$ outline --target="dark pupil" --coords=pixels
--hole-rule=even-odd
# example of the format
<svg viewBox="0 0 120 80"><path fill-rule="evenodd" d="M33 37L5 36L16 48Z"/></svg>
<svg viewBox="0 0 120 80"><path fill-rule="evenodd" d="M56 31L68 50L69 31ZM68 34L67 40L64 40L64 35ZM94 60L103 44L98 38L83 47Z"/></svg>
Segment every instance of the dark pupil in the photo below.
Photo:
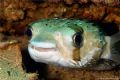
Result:
<svg viewBox="0 0 120 80"><path fill-rule="evenodd" d="M81 33L76 33L74 36L74 43L76 47L81 47L82 45L83 38Z"/></svg>
<svg viewBox="0 0 120 80"><path fill-rule="evenodd" d="M30 28L29 27L26 31L26 35L30 37L32 36L32 32Z"/></svg>

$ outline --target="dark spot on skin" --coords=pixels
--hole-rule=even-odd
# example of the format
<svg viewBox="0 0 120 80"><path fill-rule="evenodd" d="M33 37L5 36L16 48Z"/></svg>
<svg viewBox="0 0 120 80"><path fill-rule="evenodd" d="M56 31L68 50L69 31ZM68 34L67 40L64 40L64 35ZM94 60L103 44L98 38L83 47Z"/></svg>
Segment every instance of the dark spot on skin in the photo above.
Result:
<svg viewBox="0 0 120 80"><path fill-rule="evenodd" d="M7 72L10 77L10 71L7 71Z"/></svg>

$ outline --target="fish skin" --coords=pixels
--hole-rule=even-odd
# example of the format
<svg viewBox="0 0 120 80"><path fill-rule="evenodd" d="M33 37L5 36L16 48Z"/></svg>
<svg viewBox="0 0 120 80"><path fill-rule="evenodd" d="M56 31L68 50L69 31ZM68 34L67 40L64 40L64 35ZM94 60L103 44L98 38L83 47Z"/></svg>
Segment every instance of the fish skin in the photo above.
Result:
<svg viewBox="0 0 120 80"><path fill-rule="evenodd" d="M96 68L95 65L98 65L98 62L101 58L101 56L104 51L104 47L105 47L107 43L105 39L105 35L103 31L101 30L99 26L86 20L67 19L62 19L54 18L52 19L43 19L30 23L29 25L32 32L32 35L30 40L29 41L28 50L31 57L32 58L37 62L42 62L44 63L58 65L66 67L79 68L91 68L93 65L93 69L97 70L97 68L98 67L98 71L100 67L100 70L102 70L101 66L97 66ZM40 47L40 49L43 45L36 45L40 43L45 43L45 42L49 44L50 43L57 47L52 47L56 51L50 52L43 51L45 52L37 51L34 47L34 50L31 46L31 45L33 46ZM82 46L76 47L74 41L76 40L73 40L75 33L79 33L83 39L82 43ZM77 53L80 59L76 60L75 61L73 57L75 49L80 51ZM44 49L45 47L48 49L48 48L46 45L44 45ZM109 68L104 68L104 70L107 69ZM102 66L105 67L104 64ZM49 46L50 49L51 46ZM45 50L45 49L42 50L42 51ZM77 45L79 45L78 43Z"/></svg>

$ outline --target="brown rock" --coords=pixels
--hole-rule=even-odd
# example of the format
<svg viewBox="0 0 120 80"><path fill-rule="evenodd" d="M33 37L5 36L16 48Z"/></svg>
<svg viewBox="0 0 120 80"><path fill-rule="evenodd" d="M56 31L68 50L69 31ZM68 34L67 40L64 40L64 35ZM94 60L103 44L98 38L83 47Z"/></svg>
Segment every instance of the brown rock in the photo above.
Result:
<svg viewBox="0 0 120 80"><path fill-rule="evenodd" d="M6 17L8 21L18 21L19 19L23 19L24 17L24 11L21 9L19 9L15 7L14 8L14 4L10 4L9 7L8 5L4 11L4 14Z"/></svg>
<svg viewBox="0 0 120 80"><path fill-rule="evenodd" d="M85 8L83 13L83 17L94 20L100 20L103 16L105 13L105 7L96 7L91 5L90 8Z"/></svg>
<svg viewBox="0 0 120 80"><path fill-rule="evenodd" d="M117 15L113 13L110 13L105 19L105 21L109 22L113 22L117 24L120 24L120 16Z"/></svg>
<svg viewBox="0 0 120 80"><path fill-rule="evenodd" d="M48 67L48 71L49 75L48 73L48 79L51 80L94 80L101 79L105 80L108 79L112 79L116 80L120 79L120 70L116 71L117 70L105 71L96 71L92 70L94 71L90 70L78 69L68 68L58 67L51 65L49 65Z"/></svg>
<svg viewBox="0 0 120 80"><path fill-rule="evenodd" d="M63 0L67 3L65 4L69 4L69 5L73 3L73 0Z"/></svg>

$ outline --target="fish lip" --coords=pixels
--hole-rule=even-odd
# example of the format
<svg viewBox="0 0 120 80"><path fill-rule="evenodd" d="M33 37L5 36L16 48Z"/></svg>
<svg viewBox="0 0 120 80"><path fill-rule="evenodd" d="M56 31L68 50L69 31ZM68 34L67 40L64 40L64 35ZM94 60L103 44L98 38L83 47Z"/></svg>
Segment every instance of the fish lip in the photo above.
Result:
<svg viewBox="0 0 120 80"><path fill-rule="evenodd" d="M51 42L47 42L43 41L45 42L40 42L30 41L29 44L31 46L39 47L44 48L55 48L56 46L57 45Z"/></svg>
<svg viewBox="0 0 120 80"><path fill-rule="evenodd" d="M39 47L32 45L31 44L31 48L41 52L44 52L55 51L57 50L56 47L47 48Z"/></svg>

